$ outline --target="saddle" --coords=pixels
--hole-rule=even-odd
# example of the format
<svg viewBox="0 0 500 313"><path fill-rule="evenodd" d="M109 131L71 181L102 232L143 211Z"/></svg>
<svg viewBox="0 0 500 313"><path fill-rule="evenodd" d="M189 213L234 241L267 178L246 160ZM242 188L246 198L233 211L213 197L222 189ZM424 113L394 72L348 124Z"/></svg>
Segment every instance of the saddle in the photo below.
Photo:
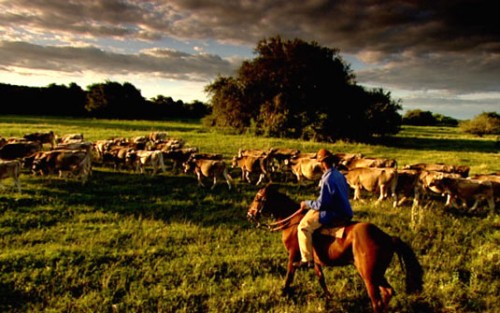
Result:
<svg viewBox="0 0 500 313"><path fill-rule="evenodd" d="M337 238L344 238L345 226L337 226L331 227L327 226L323 226L316 231L316 232L321 234Z"/></svg>
<svg viewBox="0 0 500 313"><path fill-rule="evenodd" d="M341 221L333 224L325 225L321 226L316 232L323 235L330 236L336 238L344 238L345 234L345 228L353 223L353 221Z"/></svg>

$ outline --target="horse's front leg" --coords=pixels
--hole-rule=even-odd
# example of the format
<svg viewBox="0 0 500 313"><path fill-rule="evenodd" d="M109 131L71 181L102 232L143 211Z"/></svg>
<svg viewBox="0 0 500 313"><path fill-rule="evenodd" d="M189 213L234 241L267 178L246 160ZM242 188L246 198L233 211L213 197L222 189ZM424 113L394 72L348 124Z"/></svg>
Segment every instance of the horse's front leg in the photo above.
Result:
<svg viewBox="0 0 500 313"><path fill-rule="evenodd" d="M300 251L299 254L292 252L290 252L287 267L287 271L285 280L285 284L282 290L283 295L287 295L285 296L291 295L292 291L291 285L293 282L296 269L296 268L293 264L299 260L300 260Z"/></svg>

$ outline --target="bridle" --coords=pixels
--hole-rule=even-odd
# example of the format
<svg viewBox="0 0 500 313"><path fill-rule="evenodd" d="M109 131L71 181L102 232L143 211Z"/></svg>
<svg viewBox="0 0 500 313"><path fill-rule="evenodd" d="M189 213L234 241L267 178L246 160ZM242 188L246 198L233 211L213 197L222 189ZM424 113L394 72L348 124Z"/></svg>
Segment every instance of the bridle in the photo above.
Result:
<svg viewBox="0 0 500 313"><path fill-rule="evenodd" d="M254 202L257 202L257 207L255 210L249 211L247 215L248 219L258 224L255 226L258 228L264 227L268 229L273 232L276 231L283 230L292 226L296 224L289 225L291 219L298 215L302 213L303 209L299 208L296 212L285 218L268 224L261 223L258 221L258 217L262 212L267 199L260 190L255 197Z"/></svg>

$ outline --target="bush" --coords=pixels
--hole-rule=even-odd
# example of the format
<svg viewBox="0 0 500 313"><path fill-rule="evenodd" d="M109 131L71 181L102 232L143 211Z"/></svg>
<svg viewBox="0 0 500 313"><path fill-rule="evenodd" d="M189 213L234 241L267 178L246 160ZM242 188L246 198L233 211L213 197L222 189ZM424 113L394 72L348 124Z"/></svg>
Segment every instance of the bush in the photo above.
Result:
<svg viewBox="0 0 500 313"><path fill-rule="evenodd" d="M460 123L460 128L463 132L472 134L476 135L480 137L487 134L500 134L500 115L495 112L483 112L472 119L464 121Z"/></svg>

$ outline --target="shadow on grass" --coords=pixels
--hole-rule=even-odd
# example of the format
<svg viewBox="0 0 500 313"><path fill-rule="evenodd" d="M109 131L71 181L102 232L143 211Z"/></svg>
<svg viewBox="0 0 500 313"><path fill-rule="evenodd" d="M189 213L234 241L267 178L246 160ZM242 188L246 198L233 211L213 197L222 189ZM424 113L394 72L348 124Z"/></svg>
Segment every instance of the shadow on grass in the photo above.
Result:
<svg viewBox="0 0 500 313"><path fill-rule="evenodd" d="M42 206L53 206L66 211L74 211L83 210L87 207L92 211L113 212L121 214L162 220L172 222L190 222L205 226L211 226L225 224L229 226L244 227L253 227L246 219L246 210L258 187L246 184L239 184L229 191L225 181L218 181L214 191L210 189L212 181L205 181L206 188L198 187L195 175L177 175L166 173L154 176L133 173L95 170L87 183L83 186L80 181L59 179L54 177L42 177L32 178L32 183L39 183L38 187L24 191L24 195L31 200L22 202L3 199L3 210L16 204L18 210L29 211L30 209L43 210ZM71 214L62 214L58 217L63 219L71 218Z"/></svg>
<svg viewBox="0 0 500 313"><path fill-rule="evenodd" d="M124 120L101 119L89 118L86 119L82 118L60 117L32 116L24 116L16 115L14 116L6 116L0 117L0 122L5 123L26 124L30 126L41 124L47 125L49 122L52 126L57 124L70 127L95 128L99 130L104 129L117 129L127 131L142 131L149 132L154 129L156 131L177 131L181 132L198 131L202 131L197 120L187 120L176 119L173 121L152 121L140 120L142 121Z"/></svg>

